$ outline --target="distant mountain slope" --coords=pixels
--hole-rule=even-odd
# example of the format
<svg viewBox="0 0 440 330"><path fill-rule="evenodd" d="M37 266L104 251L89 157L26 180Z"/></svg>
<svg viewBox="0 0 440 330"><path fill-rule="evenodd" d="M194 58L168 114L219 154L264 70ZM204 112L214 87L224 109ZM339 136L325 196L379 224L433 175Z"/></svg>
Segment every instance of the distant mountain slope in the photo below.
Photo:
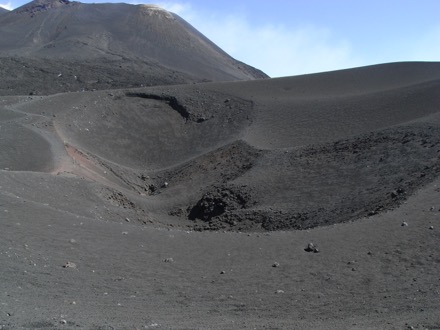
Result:
<svg viewBox="0 0 440 330"><path fill-rule="evenodd" d="M9 11L5 9L1 7L0 7L0 15L8 12Z"/></svg>
<svg viewBox="0 0 440 330"><path fill-rule="evenodd" d="M130 72L127 77L134 77L132 84L107 84L96 88L121 87L189 82L196 81L223 81L246 80L267 77L264 73L232 58L190 25L178 16L156 6L148 5L106 4L85 4L60 0L35 0L0 17L0 56L18 58L23 62L31 58L33 62L28 66L40 69L45 66L54 67L62 71L69 67L74 68L80 64L89 63L93 66L101 65L102 72L111 71L119 68L126 72ZM38 81L42 78L37 74L33 76L26 70L18 73L18 77ZM107 78L98 77L87 80L115 80L123 74L119 73ZM3 70L20 71L20 67L6 67L2 64ZM160 68L162 72L149 73L153 68ZM76 72L69 78L78 77L82 73ZM55 91L63 91L58 85L54 86ZM135 76L140 74L147 75L144 79ZM46 63L55 59L58 63ZM72 80L73 85L81 87Z"/></svg>

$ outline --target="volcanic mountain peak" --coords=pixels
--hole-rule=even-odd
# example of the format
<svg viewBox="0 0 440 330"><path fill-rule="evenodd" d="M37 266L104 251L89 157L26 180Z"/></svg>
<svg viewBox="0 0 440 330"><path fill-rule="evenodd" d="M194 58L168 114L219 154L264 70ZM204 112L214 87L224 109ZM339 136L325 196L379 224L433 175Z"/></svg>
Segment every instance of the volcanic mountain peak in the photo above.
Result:
<svg viewBox="0 0 440 330"><path fill-rule="evenodd" d="M54 8L58 8L62 6L69 5L76 3L77 2L72 2L68 0L35 0L33 1L28 3L14 10L16 12L23 12L32 13L44 11Z"/></svg>
<svg viewBox="0 0 440 330"><path fill-rule="evenodd" d="M88 4L66 0L35 0L7 14L2 14L0 20L0 56L16 58L20 56L26 65L34 68L44 66L40 61L53 61L46 66L61 71L60 61L67 61L65 69L81 66L87 61L94 61L93 67L100 67L101 77L88 77L87 81L107 81L116 82L121 80L128 70L133 70L139 77L134 85L143 85L177 83L200 81L219 81L244 80L268 77L264 73L232 58L188 23L178 16L158 6L152 5L131 5L122 3ZM2 60L0 64L0 70L14 71L11 66L19 68L24 66ZM157 72L157 79L153 77L152 71ZM34 79L38 85L45 86L38 83L42 79ZM116 73L115 68L120 68L122 72ZM110 71L115 73L109 77ZM118 87L126 85L118 83ZM107 65L105 71L102 65Z"/></svg>
<svg viewBox="0 0 440 330"><path fill-rule="evenodd" d="M174 18L173 14L172 13L157 5L151 4L142 4L138 5L144 13L148 14L149 16L156 15L163 16L166 18L170 19Z"/></svg>

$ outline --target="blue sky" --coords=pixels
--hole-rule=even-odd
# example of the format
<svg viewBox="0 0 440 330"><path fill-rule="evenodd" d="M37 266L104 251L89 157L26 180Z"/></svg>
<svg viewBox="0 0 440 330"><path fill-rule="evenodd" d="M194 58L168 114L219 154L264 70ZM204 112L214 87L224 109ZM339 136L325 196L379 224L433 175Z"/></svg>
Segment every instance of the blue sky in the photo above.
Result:
<svg viewBox="0 0 440 330"><path fill-rule="evenodd" d="M440 61L440 0L274 0L270 1L250 0L225 0L221 1L197 0L183 0L179 1L157 0L156 4L181 16L223 49L237 59L261 69L272 77L304 74L380 63L400 61ZM0 4L9 9L13 9L27 2L20 0L0 0ZM150 3L140 0L126 0L133 4ZM102 2L85 0L80 2ZM121 1L103 1L104 2L125 2Z"/></svg>

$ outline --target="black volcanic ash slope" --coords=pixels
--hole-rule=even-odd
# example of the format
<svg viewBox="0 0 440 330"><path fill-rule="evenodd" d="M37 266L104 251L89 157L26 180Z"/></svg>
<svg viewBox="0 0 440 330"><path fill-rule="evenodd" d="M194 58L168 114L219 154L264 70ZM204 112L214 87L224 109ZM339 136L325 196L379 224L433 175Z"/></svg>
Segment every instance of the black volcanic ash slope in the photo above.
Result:
<svg viewBox="0 0 440 330"><path fill-rule="evenodd" d="M0 54L2 58L0 69L3 79L0 85L0 93L4 95L36 93L47 94L56 92L151 85L178 84L191 82L248 80L267 77L264 73L232 58L178 16L156 6L148 5L106 4L84 4L77 2L45 0L36 0L1 16L0 21Z"/></svg>
<svg viewBox="0 0 440 330"><path fill-rule="evenodd" d="M82 150L104 168L97 171L110 173L118 178L108 177L116 184L122 180L124 187L144 197L138 203L147 205L145 209L152 217L197 229L268 230L303 229L350 221L395 208L416 191L440 175L440 116L439 111L440 63L397 63L304 76L252 81L168 86L95 93L72 93L41 99L38 107L55 116L52 120L57 130L70 145ZM31 101L29 110L37 106Z"/></svg>

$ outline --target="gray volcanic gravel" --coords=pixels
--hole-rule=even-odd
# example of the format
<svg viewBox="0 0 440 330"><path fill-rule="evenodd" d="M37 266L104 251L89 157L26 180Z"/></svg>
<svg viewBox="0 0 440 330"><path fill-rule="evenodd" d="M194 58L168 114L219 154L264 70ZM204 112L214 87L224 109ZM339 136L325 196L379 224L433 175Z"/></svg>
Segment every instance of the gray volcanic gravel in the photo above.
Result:
<svg viewBox="0 0 440 330"><path fill-rule="evenodd" d="M146 6L98 5L39 0L0 16L0 33L16 23L16 35L24 34L26 24L40 24L43 32L57 22L68 26L56 34L36 33L34 47L26 37L0 39L0 159L0 329L440 329L440 253L438 247L440 222L440 63L415 62L393 63L303 76L268 79L262 72L237 62L210 43L203 47L204 37L173 14ZM173 39L185 33L198 46L193 50L194 60L204 63L196 70L183 59L172 65L174 58L137 57L160 35ZM133 40L124 40L123 21L109 28L109 22L123 13L158 30L156 37L140 35L139 49ZM87 40L84 33L90 17L99 18L109 32ZM165 38L157 52L166 54L169 40ZM188 55L184 44L177 42L178 52ZM75 15L85 26L73 24ZM72 56L60 56L72 48ZM83 50L84 59L73 56Z"/></svg>
<svg viewBox="0 0 440 330"><path fill-rule="evenodd" d="M0 325L5 329L211 328L382 328L389 329L411 327L434 329L438 326L439 293L436 289L439 280L438 225L440 214L439 158L440 146L438 102L439 66L435 63L400 63L308 76L247 82L215 83L58 94L50 96L4 96L1 100L1 126L2 134L0 190L1 220ZM369 85L350 90L342 88L331 97L319 94L327 89L327 76L348 85L352 76L371 74ZM287 107L297 103L300 92L304 106L319 100L314 111L322 111L304 123L301 106ZM329 110L339 117L337 124L327 121ZM336 97L344 107L343 115L334 107ZM270 127L285 126L291 130L274 132ZM304 92L294 91L297 84L305 87ZM400 85L395 85L394 75L400 75ZM382 80L386 70L389 86ZM386 92L376 91L379 84ZM361 108L364 112L352 117Z"/></svg>

